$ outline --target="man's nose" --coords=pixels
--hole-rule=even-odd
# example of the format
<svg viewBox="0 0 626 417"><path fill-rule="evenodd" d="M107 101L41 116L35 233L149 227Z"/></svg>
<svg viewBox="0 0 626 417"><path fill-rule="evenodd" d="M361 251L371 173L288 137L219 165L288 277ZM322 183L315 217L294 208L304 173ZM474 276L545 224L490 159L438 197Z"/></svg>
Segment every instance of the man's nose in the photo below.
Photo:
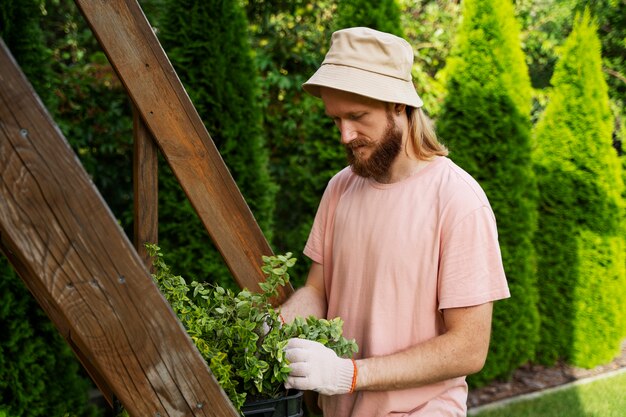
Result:
<svg viewBox="0 0 626 417"><path fill-rule="evenodd" d="M341 140L343 144L347 144L351 142L357 138L357 133L353 126L350 123L346 121L342 121L340 126L339 128L341 135Z"/></svg>

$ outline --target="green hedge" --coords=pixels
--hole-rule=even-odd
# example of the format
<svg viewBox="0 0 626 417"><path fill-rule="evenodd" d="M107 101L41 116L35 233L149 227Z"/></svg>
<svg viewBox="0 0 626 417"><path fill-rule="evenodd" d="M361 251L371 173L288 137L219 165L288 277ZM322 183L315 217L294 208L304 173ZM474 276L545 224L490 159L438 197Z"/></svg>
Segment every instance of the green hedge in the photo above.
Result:
<svg viewBox="0 0 626 417"><path fill-rule="evenodd" d="M571 351L571 363L588 368L609 362L621 353L620 343L626 334L623 310L626 280L624 274L624 267L626 260L626 247L623 236L607 236L583 229L577 239L577 257L580 261L580 272L584 274L579 279L574 292L574 324Z"/></svg>
<svg viewBox="0 0 626 417"><path fill-rule="evenodd" d="M541 289L541 339L537 360L551 364L561 357L586 367L612 358L626 328L624 242L626 231L623 183L610 148L610 129L593 33L577 34L585 46L573 47L573 41L567 44L553 82L550 106L537 131L536 171L541 192L540 231L533 242L538 248L539 279L533 276L533 256L529 236L533 227L533 173L528 171L527 108L529 94L515 34L514 14L508 2L463 2L465 21L448 74L449 95L437 130L450 147L453 159L475 176L484 187L496 212L505 266L514 297L496 304L491 349L485 371L469 380L474 386L505 375L531 356L538 337L537 288ZM245 1L254 48L248 49L240 11L219 10L219 20L187 1L172 23L164 0L145 0L141 3L158 16L159 36L165 36L161 21L171 26L172 43L183 44L189 53L172 53L180 75L263 228L270 232L275 252L293 251L300 260L294 270L296 287L302 283L309 263L300 254L327 180L346 163L333 123L325 116L321 102L303 93L300 85L316 70L327 48L333 27L367 25L399 34L404 30L396 21L395 2L324 1L294 0L289 2ZM125 230L132 230L131 125L128 99L71 0L49 3L46 18L39 22L41 2L12 0L0 3L0 31ZM0 388L0 413L31 406L34 397L19 397L13 391L40 375L33 395L47 394L33 408L37 413L42 400L50 413L83 413L85 381L68 349L39 311L35 302L4 262L0 262L0 327L0 382L18 379L18 383ZM192 276L233 283L217 252L206 250L211 241L170 173L161 177L161 235L174 263ZM623 12L605 0L594 5L600 18L609 67L619 71L623 66L617 41ZM274 201L263 187L266 172L253 179L243 168L255 155L239 155L240 147L255 149L265 139L270 151L270 169L281 188ZM425 66L438 66L446 55L432 57L419 41L433 41L433 34L425 33L416 43ZM228 45L243 53L242 67L215 60L234 55L223 52ZM254 102L264 109L262 140L257 142L259 115L248 108ZM378 8L389 12L349 13L353 5ZM248 79L257 92L251 95L234 89ZM227 138L219 135L219 123L238 126ZM253 58L261 71L262 80L247 75ZM224 67L238 86L219 81L225 74L211 72ZM64 379L64 399L54 388L40 388ZM210 100L225 100L232 91L239 91L227 108ZM192 56L221 51L217 58L196 61ZM433 10L416 4L420 19ZM215 40L207 51L201 38L215 32L207 42ZM240 144L241 133L250 131L250 143ZM240 28L233 32L221 27L227 21ZM618 105L622 87L612 89ZM622 158L621 176L626 175L626 158ZM48 47L40 48L43 33ZM48 78L48 64L54 69Z"/></svg>
<svg viewBox="0 0 626 417"><path fill-rule="evenodd" d="M538 335L539 323L535 268L535 257L532 239L536 226L536 184L531 164L530 121L530 83L518 39L518 32L510 0L468 1L463 4L463 18L447 69L447 94L436 126L439 135L449 148L451 158L474 177L485 190L496 216L503 261L512 297L495 305L491 346L486 365L482 372L469 378L472 385L481 385L495 378L506 378L520 365L533 358Z"/></svg>
<svg viewBox="0 0 626 417"><path fill-rule="evenodd" d="M20 64L23 71L44 103L51 103L54 98L51 86L52 74L49 62L51 58L49 50L45 47L44 34L41 28L41 16L39 12L40 2L35 0L3 0L0 4L0 37L9 48L16 61Z"/></svg>
<svg viewBox="0 0 626 417"><path fill-rule="evenodd" d="M588 12L576 18L573 30L563 46L561 56L552 78L553 90L547 107L535 130L536 149L534 157L540 192L539 209L539 229L535 242L539 258L538 269L542 321L538 360L549 365L562 358L575 365L590 367L606 362L618 353L621 342L626 335L623 301L626 296L626 271L624 267L623 201L622 193L624 188L620 163L612 143L613 120L609 105L607 86L602 71L599 39Z"/></svg>

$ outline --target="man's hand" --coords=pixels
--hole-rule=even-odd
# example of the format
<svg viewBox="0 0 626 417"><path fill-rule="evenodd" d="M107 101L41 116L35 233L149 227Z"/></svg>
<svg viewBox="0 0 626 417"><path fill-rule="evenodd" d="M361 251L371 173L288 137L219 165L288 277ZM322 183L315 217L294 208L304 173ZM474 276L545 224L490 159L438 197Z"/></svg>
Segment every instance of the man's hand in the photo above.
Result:
<svg viewBox="0 0 626 417"><path fill-rule="evenodd" d="M285 384L286 389L292 388L303 390L313 390L325 395L334 395L350 393L354 388L356 367L352 360L340 358L330 349L317 342L298 338L293 338L288 341L285 351L291 371Z"/></svg>

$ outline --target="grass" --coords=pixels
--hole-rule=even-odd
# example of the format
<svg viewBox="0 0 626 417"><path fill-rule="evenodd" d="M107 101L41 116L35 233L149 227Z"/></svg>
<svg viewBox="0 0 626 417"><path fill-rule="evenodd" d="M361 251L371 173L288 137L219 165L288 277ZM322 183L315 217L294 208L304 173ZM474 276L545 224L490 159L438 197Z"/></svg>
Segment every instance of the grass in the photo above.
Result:
<svg viewBox="0 0 626 417"><path fill-rule="evenodd" d="M573 385L563 389L546 393L541 396L510 403L497 408L486 409L480 412L470 414L479 417L607 417L626 417L626 371L605 378L597 379L587 383Z"/></svg>

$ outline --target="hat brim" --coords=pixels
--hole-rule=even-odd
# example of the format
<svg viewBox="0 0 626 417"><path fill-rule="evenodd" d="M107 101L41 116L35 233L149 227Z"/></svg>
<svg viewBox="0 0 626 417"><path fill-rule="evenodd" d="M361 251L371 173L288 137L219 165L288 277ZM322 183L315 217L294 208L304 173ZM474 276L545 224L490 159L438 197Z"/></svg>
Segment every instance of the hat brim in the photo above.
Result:
<svg viewBox="0 0 626 417"><path fill-rule="evenodd" d="M303 89L308 93L316 97L320 97L320 87L326 87L349 92L385 102L405 104L414 108L423 107L423 102L416 92L412 82L348 66L329 64L323 64L309 80L303 84Z"/></svg>

